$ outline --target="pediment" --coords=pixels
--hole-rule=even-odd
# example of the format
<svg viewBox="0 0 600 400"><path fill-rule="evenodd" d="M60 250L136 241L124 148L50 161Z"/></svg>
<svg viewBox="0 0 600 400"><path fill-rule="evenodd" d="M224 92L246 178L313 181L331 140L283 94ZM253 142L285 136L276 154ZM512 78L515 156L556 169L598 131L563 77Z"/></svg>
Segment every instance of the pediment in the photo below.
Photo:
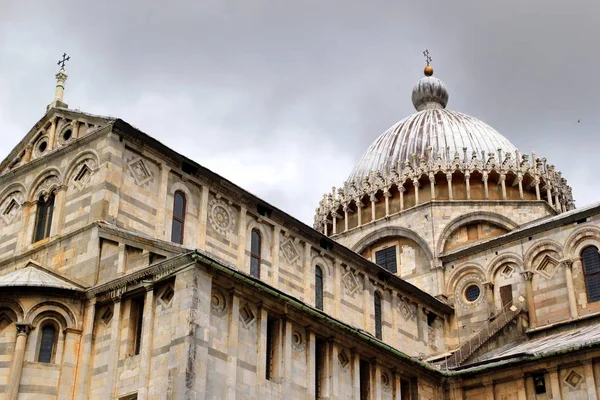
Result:
<svg viewBox="0 0 600 400"><path fill-rule="evenodd" d="M23 268L1 275L0 276L0 287L39 287L71 290L81 292L85 290L85 286L77 282L72 279L45 268L30 260Z"/></svg>
<svg viewBox="0 0 600 400"><path fill-rule="evenodd" d="M70 134L68 140L64 141L61 135L65 133L72 121L83 121L87 124L94 126L102 126L114 119L113 118L100 116L84 113L80 111L61 108L51 108L30 130L23 138L0 163L0 174L4 174L9 171L23 165L33 159L42 157L59 146L67 145L69 141L75 140L75 135ZM54 134L56 146L53 148L49 141L52 122L56 116L66 122L55 130Z"/></svg>

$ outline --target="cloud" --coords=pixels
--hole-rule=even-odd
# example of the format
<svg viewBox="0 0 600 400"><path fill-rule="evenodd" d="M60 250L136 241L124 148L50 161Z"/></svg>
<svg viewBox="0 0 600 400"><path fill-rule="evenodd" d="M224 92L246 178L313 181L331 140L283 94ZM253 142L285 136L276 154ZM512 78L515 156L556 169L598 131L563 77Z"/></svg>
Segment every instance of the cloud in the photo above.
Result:
<svg viewBox="0 0 600 400"><path fill-rule="evenodd" d="M600 53L594 51L600 27L595 20L600 3L583 0L479 1L470 0L414 2L380 1L237 1L140 1L83 3L69 0L21 2L0 1L0 124L1 150L5 155L42 115L54 92L55 61L65 51L71 55L65 100L70 106L94 113L121 117L159 140L310 224L321 195L342 184L363 152L378 135L394 123L413 112L409 95L423 68L422 50L429 47L437 76L446 81L450 94L449 107L484 120L510 139L522 152L535 152L557 166L573 187L578 206L599 200L600 192L592 182L592 168L600 142L597 134L600 80L593 68L600 63Z"/></svg>

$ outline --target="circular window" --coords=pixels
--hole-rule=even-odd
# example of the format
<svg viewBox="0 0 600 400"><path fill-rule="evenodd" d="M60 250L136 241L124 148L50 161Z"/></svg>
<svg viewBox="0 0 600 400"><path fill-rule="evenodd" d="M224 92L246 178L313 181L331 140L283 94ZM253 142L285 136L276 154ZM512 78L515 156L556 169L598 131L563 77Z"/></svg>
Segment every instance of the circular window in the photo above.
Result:
<svg viewBox="0 0 600 400"><path fill-rule="evenodd" d="M65 142L69 140L72 136L72 130L70 129L68 129L64 131L62 135L62 140Z"/></svg>
<svg viewBox="0 0 600 400"><path fill-rule="evenodd" d="M474 284L472 284L466 287L464 294L467 301L472 302L476 301L479 297L481 292L480 287Z"/></svg>
<svg viewBox="0 0 600 400"><path fill-rule="evenodd" d="M46 141L43 141L39 143L37 149L39 154L42 154L47 149L47 145L48 145Z"/></svg>

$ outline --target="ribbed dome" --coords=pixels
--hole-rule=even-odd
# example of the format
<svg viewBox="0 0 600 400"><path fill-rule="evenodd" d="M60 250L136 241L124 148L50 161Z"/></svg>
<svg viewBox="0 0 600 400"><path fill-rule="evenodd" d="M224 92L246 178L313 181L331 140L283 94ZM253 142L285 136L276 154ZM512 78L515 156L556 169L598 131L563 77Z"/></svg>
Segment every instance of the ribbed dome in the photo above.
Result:
<svg viewBox="0 0 600 400"><path fill-rule="evenodd" d="M504 153L509 152L514 154L516 147L506 138L487 124L473 117L440 107L441 108L428 108L409 116L391 127L378 138L374 142L364 154L350 175L348 180L355 180L368 176L373 171L383 171L393 165L397 167L399 160L403 165L406 160L413 161L411 156L414 152L419 157L431 148L432 155L439 154L445 161L447 146L449 150L451 160L457 151L462 160L465 147L469 158L474 150L480 159L483 151L487 159L489 153L497 153L500 148Z"/></svg>

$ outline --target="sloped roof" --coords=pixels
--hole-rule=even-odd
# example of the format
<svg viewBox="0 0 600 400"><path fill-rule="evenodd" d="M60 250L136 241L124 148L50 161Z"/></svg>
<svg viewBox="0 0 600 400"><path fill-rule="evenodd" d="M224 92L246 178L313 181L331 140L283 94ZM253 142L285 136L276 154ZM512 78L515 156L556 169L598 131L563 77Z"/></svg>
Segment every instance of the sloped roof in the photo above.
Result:
<svg viewBox="0 0 600 400"><path fill-rule="evenodd" d="M30 264L26 267L0 276L0 287L44 287L62 289L77 291L84 291L83 287L57 275L51 273L40 267Z"/></svg>

